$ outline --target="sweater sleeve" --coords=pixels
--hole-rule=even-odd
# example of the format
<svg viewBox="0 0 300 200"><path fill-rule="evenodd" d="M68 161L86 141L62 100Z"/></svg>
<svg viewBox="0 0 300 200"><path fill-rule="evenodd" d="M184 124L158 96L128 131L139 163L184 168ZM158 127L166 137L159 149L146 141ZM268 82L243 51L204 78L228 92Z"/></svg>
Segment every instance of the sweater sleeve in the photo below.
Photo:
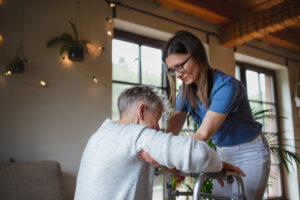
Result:
<svg viewBox="0 0 300 200"><path fill-rule="evenodd" d="M216 172L221 171L222 167L222 162L220 158L214 149L210 148L205 142L201 141L194 140L193 138L182 136L176 136L170 133L165 133L157 131L146 127L140 131L139 137L135 141L135 146L137 152L143 149L145 151L155 160L162 165L171 168L175 168L184 172L190 173L191 172L195 173L200 172Z"/></svg>

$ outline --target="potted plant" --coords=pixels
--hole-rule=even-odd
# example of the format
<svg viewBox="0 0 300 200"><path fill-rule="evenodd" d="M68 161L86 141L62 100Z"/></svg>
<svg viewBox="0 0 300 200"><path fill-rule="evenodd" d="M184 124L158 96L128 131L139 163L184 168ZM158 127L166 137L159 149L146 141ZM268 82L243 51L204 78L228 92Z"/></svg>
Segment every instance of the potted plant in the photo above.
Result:
<svg viewBox="0 0 300 200"><path fill-rule="evenodd" d="M12 73L24 73L25 69L25 64L27 61L26 59L22 59L19 57L18 57L14 59L11 63L6 66L6 71L10 71Z"/></svg>
<svg viewBox="0 0 300 200"><path fill-rule="evenodd" d="M74 38L71 34L67 33L62 33L62 35L57 37L52 38L47 42L46 46L49 47L53 45L58 43L62 43L62 45L60 51L60 55L61 55L65 52L69 53L68 54L68 58L73 61L83 61L84 57L84 53L88 53L87 47L87 43L91 43L88 40L82 39L79 38L79 34L75 24L70 21L71 22L69 22L73 30L74 36Z"/></svg>
<svg viewBox="0 0 300 200"><path fill-rule="evenodd" d="M6 66L6 71L8 76L12 74L10 73L24 73L25 71L25 64L27 61L27 60L24 55L23 46L21 45L18 49L16 54L12 62Z"/></svg>

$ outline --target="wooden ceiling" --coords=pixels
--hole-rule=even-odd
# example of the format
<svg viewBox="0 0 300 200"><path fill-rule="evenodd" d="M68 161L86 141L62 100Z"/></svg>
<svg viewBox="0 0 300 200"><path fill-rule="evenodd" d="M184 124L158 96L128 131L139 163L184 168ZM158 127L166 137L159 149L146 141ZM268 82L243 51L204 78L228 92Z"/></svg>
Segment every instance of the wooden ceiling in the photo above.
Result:
<svg viewBox="0 0 300 200"><path fill-rule="evenodd" d="M234 47L251 41L256 39L273 44L295 52L300 53L300 0L149 0L157 3L162 7L169 10L179 11L199 18L210 23L217 25L219 28L220 41L221 45L228 47Z"/></svg>

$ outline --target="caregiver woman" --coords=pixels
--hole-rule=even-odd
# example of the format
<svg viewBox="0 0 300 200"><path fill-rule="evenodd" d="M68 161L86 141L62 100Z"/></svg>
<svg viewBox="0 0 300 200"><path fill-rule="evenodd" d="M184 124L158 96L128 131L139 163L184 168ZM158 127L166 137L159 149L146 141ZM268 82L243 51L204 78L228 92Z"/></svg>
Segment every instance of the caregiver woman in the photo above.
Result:
<svg viewBox="0 0 300 200"><path fill-rule="evenodd" d="M174 78L169 78L171 85L171 102L175 110L174 114L168 122L167 131L177 135L181 130L188 115L190 113L195 122L199 125L199 129L194 133L193 138L205 141L211 138L213 142L217 147L217 151L223 160L239 167L247 175L243 178L247 200L255 200L262 199L266 188L270 167L270 157L268 144L264 136L261 132L262 125L254 120L245 89L241 82L237 80L233 77L218 70L213 70L210 66L203 45L199 39L191 33L184 31L179 31L166 44L163 51L163 59L167 68L168 74L183 81L177 96ZM237 188L236 183L231 185L226 183L223 189L219 184L214 184L214 194L229 196L233 194L237 194Z"/></svg>

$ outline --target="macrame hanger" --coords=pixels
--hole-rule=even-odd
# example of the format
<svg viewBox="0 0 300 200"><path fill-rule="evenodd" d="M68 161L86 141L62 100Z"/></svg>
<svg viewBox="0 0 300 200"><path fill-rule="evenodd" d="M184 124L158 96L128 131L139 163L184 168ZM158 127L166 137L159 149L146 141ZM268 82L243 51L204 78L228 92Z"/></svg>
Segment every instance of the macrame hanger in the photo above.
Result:
<svg viewBox="0 0 300 200"><path fill-rule="evenodd" d="M81 27L81 23L80 8L80 0L77 0L76 3L76 7L75 20L74 22L75 24L78 28L78 38L80 41L81 34L82 32Z"/></svg>
<svg viewBox="0 0 300 200"><path fill-rule="evenodd" d="M18 57L22 57L23 60L25 60L25 57L23 49L23 40L24 24L24 15L25 5L24 0L22 0L22 7L21 16L20 31L20 46L19 46L15 56L14 59L17 59Z"/></svg>

